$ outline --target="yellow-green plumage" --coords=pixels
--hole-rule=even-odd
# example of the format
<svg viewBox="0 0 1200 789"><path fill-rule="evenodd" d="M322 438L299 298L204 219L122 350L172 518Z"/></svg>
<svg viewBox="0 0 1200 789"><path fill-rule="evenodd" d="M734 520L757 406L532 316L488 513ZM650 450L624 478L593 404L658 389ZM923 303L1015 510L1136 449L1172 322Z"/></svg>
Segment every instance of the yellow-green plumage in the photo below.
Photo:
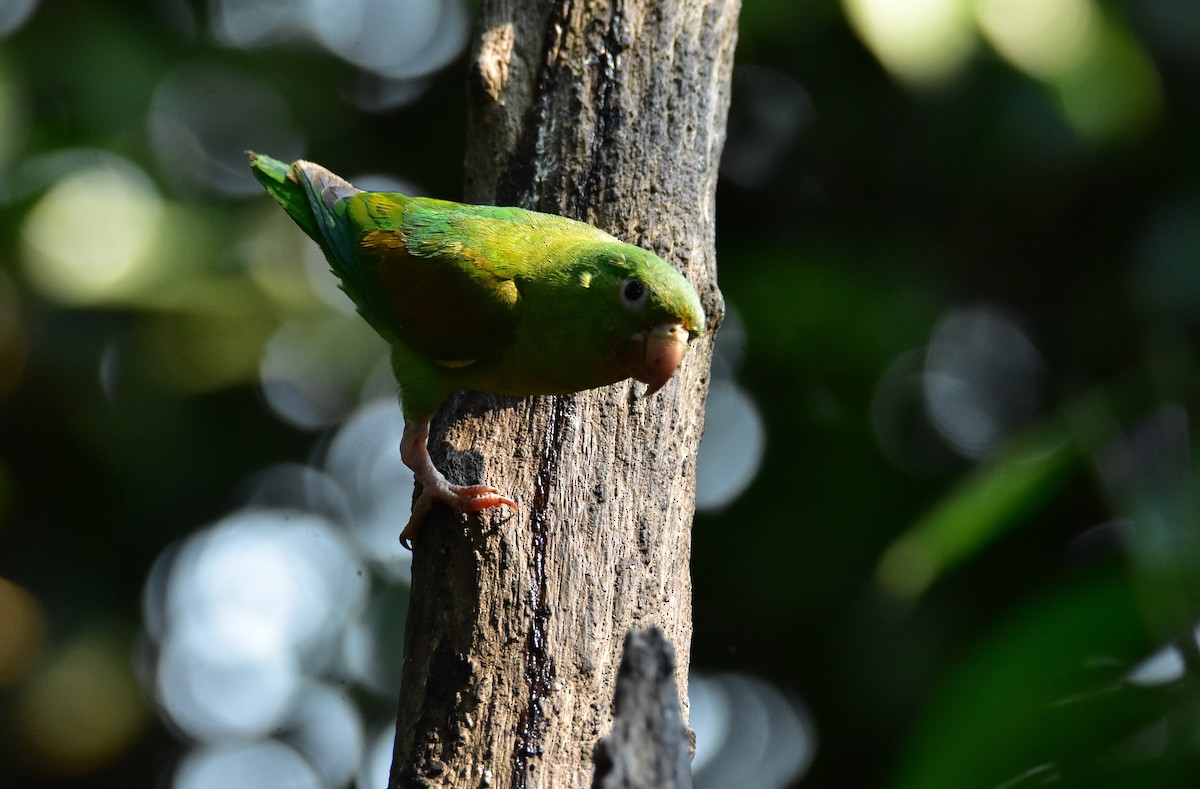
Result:
<svg viewBox="0 0 1200 789"><path fill-rule="evenodd" d="M251 166L258 180L310 237L317 241L359 312L390 344L406 422L424 428L446 396L462 388L510 395L565 394L636 377L656 389L672 375L688 339L703 332L705 319L695 292L682 275L651 252L624 243L593 227L566 218L514 208L469 205L391 193L362 192L318 165L300 161L291 165L251 153ZM462 509L479 509L439 495L438 499ZM414 468L422 485L438 484Z"/></svg>

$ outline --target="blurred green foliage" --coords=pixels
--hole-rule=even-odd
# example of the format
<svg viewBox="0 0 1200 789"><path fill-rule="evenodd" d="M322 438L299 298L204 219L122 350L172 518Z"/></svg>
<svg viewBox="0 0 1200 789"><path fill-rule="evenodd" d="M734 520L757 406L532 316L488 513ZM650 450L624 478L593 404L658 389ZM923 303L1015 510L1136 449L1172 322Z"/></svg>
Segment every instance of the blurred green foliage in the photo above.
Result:
<svg viewBox="0 0 1200 789"><path fill-rule="evenodd" d="M945 9L925 30L887 22L897 2L750 0L743 11L725 175L718 197L720 285L746 328L737 380L752 396L767 427L766 457L751 487L728 507L696 517L694 555L695 667L756 672L791 690L809 706L820 740L806 786L1190 786L1200 771L1199 620L1200 512L1189 427L1200 393L1200 103L1200 12L1191 0L1062 3L1083 23L1012 32L1027 3L986 0L921 4ZM247 476L270 464L304 459L318 435L273 415L259 390L260 361L281 326L326 348L332 414L365 384L374 356L368 340L311 285L303 247L262 195L236 185L235 160L244 147L312 157L347 175L385 172L432 196L458 196L464 134L464 60L406 84L404 101L364 110L385 86L302 38L238 48L212 32L220 3L55 0L41 3L0 42L0 786L151 786L164 779L180 747L131 690L140 594L152 561L169 544L226 513ZM1033 356L963 336L951 370L930 371L931 341L953 313L983 307L1002 309L1001 326L1027 337ZM207 101L163 88L197 69L234 88ZM955 437L980 424L999 426L981 451L966 451ZM1004 421L1016 393L1037 404ZM115 723L88 740L98 709ZM209 126L224 102L242 109ZM1154 654L1162 672L1137 671ZM50 201L65 181L71 200ZM88 196L87 183L118 184Z"/></svg>

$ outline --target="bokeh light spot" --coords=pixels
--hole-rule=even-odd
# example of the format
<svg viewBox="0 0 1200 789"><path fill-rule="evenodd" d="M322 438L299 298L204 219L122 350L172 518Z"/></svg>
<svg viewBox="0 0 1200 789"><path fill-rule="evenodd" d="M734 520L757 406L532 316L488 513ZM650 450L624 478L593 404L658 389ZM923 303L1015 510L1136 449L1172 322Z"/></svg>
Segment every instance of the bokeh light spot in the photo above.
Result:
<svg viewBox="0 0 1200 789"><path fill-rule="evenodd" d="M462 3L457 0L409 0L401 4L389 0L316 0L309 5L311 30L327 49L350 62L385 77L400 78L418 77L444 66L463 49L469 30L469 21Z"/></svg>
<svg viewBox="0 0 1200 789"><path fill-rule="evenodd" d="M264 397L276 414L292 425L306 429L312 429L329 426L346 416L355 403L358 392L348 388L347 384L360 384L387 352L384 342L358 317L329 312L318 318L290 321L279 328L268 342L260 366L260 376Z"/></svg>
<svg viewBox="0 0 1200 789"><path fill-rule="evenodd" d="M706 407L705 431L700 445L696 476L696 509L710 511L717 510L732 503L751 483L759 470L765 452L766 440L766 429L757 407L748 394L729 379L715 379L711 384Z"/></svg>
<svg viewBox="0 0 1200 789"><path fill-rule="evenodd" d="M305 15L303 11L305 5L286 0L210 0L211 28L215 39L225 45L237 47L253 47L288 40L300 34L304 28Z"/></svg>
<svg viewBox="0 0 1200 789"><path fill-rule="evenodd" d="M382 787L387 785L390 772L395 736L395 722L377 731L371 739L367 752L358 772L357 785L358 789L366 789L370 787Z"/></svg>
<svg viewBox="0 0 1200 789"><path fill-rule="evenodd" d="M981 30L995 49L1015 66L1036 77L1049 79L1063 74L1079 66L1095 44L1099 26L1095 6L1088 0L978 0L976 10Z"/></svg>
<svg viewBox="0 0 1200 789"><path fill-rule="evenodd" d="M862 38L889 71L904 81L917 86L931 86L945 82L959 71L975 50L975 38L973 24L962 0L841 0L847 16Z"/></svg>
<svg viewBox="0 0 1200 789"><path fill-rule="evenodd" d="M1136 664L1127 674L1127 680L1135 685L1150 686L1166 684L1178 681L1184 677L1186 672L1183 658L1177 647L1169 646L1161 649Z"/></svg>
<svg viewBox="0 0 1200 789"><path fill-rule="evenodd" d="M20 689L16 721L28 750L24 755L34 769L47 774L62 777L81 775L99 769L122 754L139 735L149 717L134 676L128 642L108 632L92 630L61 649L38 669Z"/></svg>
<svg viewBox="0 0 1200 789"><path fill-rule="evenodd" d="M1080 65L1052 83L1066 119L1079 136L1095 144L1104 144L1124 140L1149 127L1161 112L1162 92L1158 73L1152 60L1139 43L1111 23L1105 23L1096 45Z"/></svg>
<svg viewBox="0 0 1200 789"><path fill-rule="evenodd" d="M364 732L360 712L345 692L340 692L327 684L312 682L301 691L285 727L288 741L301 753L320 776L322 785L328 787L347 786L355 774L364 752Z"/></svg>
<svg viewBox="0 0 1200 789"><path fill-rule="evenodd" d="M271 739L248 744L200 749L191 752L181 764L175 777L174 789L320 789L324 786L311 766L292 748Z"/></svg>
<svg viewBox="0 0 1200 789"><path fill-rule="evenodd" d="M374 561L379 570L398 579L407 579L411 563L411 553L400 547L397 537L410 515L414 490L411 472L404 466L398 449L404 422L395 395L372 401L357 410L338 431L329 445L324 462L327 473L339 482L347 493L354 515L347 525L352 538L363 555Z"/></svg>
<svg viewBox="0 0 1200 789"><path fill-rule="evenodd" d="M346 630L342 646L343 664L351 677L362 686L385 698L397 697L403 666L405 627L409 597L409 579L405 577L405 583L392 584L374 595L363 615ZM397 541L395 526L393 526L393 541Z"/></svg>
<svg viewBox="0 0 1200 789"><path fill-rule="evenodd" d="M149 262L163 214L162 201L144 174L132 164L114 161L65 176L31 208L22 228L23 261L28 279L47 296L67 304L85 304L118 298L126 293L135 274Z"/></svg>
<svg viewBox="0 0 1200 789"><path fill-rule="evenodd" d="M46 627L44 614L37 602L25 589L0 576L0 687L10 684L25 673L30 667L42 648Z"/></svg>
<svg viewBox="0 0 1200 789"><path fill-rule="evenodd" d="M199 190L226 196L261 195L261 189L246 163L245 150L271 151L276 156L290 159L298 157L302 148L301 136L291 125L288 108L281 94L266 82L212 63L200 61L183 63L167 74L154 91L148 118L151 139L162 176L185 192Z"/></svg>
<svg viewBox="0 0 1200 789"><path fill-rule="evenodd" d="M171 561L157 563L147 584L146 615L150 634L160 642L157 670L157 693L161 706L176 724L199 740L214 742L265 734L289 717L303 680L302 661L336 640L363 604L368 581L365 573L346 540L321 516L286 510L243 511L188 539Z"/></svg>
<svg viewBox="0 0 1200 789"><path fill-rule="evenodd" d="M955 461L955 457L942 438L930 423L925 401L925 349L912 349L898 356L885 369L872 396L870 414L873 432L880 447L892 462L918 475L928 475L943 471Z"/></svg>
<svg viewBox="0 0 1200 789"><path fill-rule="evenodd" d="M1093 143L1111 142L1144 128L1158 113L1162 93L1154 65L1140 44L1107 18L1094 0L979 0L976 7L980 30L995 50L1013 65L1050 86L1068 123L1079 136Z"/></svg>
<svg viewBox="0 0 1200 789"><path fill-rule="evenodd" d="M235 278L202 278L176 282L174 287L161 289L155 293L155 305L161 309L149 320L139 352L145 355L155 376L168 386L186 391L209 391L233 384L257 382L263 346L277 327L278 316L262 292Z"/></svg>
<svg viewBox="0 0 1200 789"><path fill-rule="evenodd" d="M300 674L294 655L284 651L253 655L246 653L217 654L198 642L204 633L173 632L162 647L157 666L157 698L163 709L174 723L191 737L204 742L222 742L265 735L282 724L301 682Z"/></svg>
<svg viewBox="0 0 1200 789"><path fill-rule="evenodd" d="M931 422L945 440L962 456L973 459L986 458L1016 431L1030 424L1039 412L1042 402L1041 387L1044 365L1039 353L1011 316L996 308L986 306L952 311L942 318L934 329L926 355L924 389L927 411Z"/></svg>
<svg viewBox="0 0 1200 789"><path fill-rule="evenodd" d="M744 789L782 789L793 784L808 770L816 751L816 731L807 710L797 701L763 680L744 674L725 673L713 675L694 674L689 683L691 721L696 734L696 756L693 763L697 789L724 789L729 786Z"/></svg>
<svg viewBox="0 0 1200 789"><path fill-rule="evenodd" d="M322 518L308 514L273 511L238 513L189 541L177 560L168 594L168 614L174 626L184 633L195 632L194 647L215 655L255 657L309 646L343 625L345 615L359 603L366 589L356 560L341 536Z"/></svg>
<svg viewBox="0 0 1200 789"><path fill-rule="evenodd" d="M702 510L717 511L732 503L751 483L761 467L766 445L766 428L758 407L748 392L736 383L736 376L744 358L747 339L745 326L736 307L730 304L715 343L712 360L712 376L705 413L705 429L698 452L696 483L696 508Z"/></svg>
<svg viewBox="0 0 1200 789"><path fill-rule="evenodd" d="M38 4L37 0L3 0L0 4L0 37L10 35L21 27L32 15Z"/></svg>
<svg viewBox="0 0 1200 789"><path fill-rule="evenodd" d="M425 91L427 75L447 65L465 49L471 20L463 0L313 0L299 5L275 0L212 0L212 27L214 36L226 46L255 47L284 42L317 43L335 55L363 70L361 79L347 91L349 100L362 109L378 112L412 102Z"/></svg>
<svg viewBox="0 0 1200 789"><path fill-rule="evenodd" d="M796 137L814 119L815 111L811 98L801 85L786 74L760 66L749 64L736 67L733 76L733 102L730 108L728 139L720 162L721 175L748 189L760 188L779 172L779 164Z"/></svg>

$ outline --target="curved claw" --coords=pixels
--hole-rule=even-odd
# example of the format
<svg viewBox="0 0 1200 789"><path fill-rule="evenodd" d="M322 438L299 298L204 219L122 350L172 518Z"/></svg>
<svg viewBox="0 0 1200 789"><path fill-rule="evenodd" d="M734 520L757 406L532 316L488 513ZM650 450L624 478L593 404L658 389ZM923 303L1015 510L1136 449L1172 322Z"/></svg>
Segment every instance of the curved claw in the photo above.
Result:
<svg viewBox="0 0 1200 789"><path fill-rule="evenodd" d="M518 507L515 502L502 494L499 490L493 487L481 484L468 486L449 485L449 490L457 496L456 502L442 500L443 502L460 511L473 513L496 507L506 506L514 510Z"/></svg>
<svg viewBox="0 0 1200 789"><path fill-rule="evenodd" d="M431 507L436 503L441 503L457 511L467 513L477 513L489 509L504 506L517 510L517 504L494 487L480 484L464 486L450 484L438 473L438 478L430 483L422 481L423 489L413 507L412 514L408 523L400 535L400 542L405 548L412 550L411 542Z"/></svg>

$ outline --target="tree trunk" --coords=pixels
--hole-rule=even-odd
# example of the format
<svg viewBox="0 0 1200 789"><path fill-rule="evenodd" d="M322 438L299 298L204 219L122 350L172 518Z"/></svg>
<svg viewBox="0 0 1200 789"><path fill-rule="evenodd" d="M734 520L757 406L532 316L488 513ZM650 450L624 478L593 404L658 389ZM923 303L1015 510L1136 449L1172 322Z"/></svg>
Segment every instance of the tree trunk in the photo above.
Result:
<svg viewBox="0 0 1200 789"><path fill-rule="evenodd" d="M481 29L471 70L467 200L521 206L586 220L629 242L654 250L685 273L701 295L711 330L691 346L676 378L650 399L639 397L642 386L628 382L573 396L513 399L462 393L450 399L434 423L429 448L451 482L489 482L519 502L516 514L493 510L471 519L436 507L417 537L391 786L587 787L592 783L594 745L610 729L616 676L626 632L656 625L675 646L679 668L677 688L686 721L686 676L691 634L689 559L695 472L713 337L724 310L715 282L714 193L722 145L739 0L483 0Z"/></svg>

